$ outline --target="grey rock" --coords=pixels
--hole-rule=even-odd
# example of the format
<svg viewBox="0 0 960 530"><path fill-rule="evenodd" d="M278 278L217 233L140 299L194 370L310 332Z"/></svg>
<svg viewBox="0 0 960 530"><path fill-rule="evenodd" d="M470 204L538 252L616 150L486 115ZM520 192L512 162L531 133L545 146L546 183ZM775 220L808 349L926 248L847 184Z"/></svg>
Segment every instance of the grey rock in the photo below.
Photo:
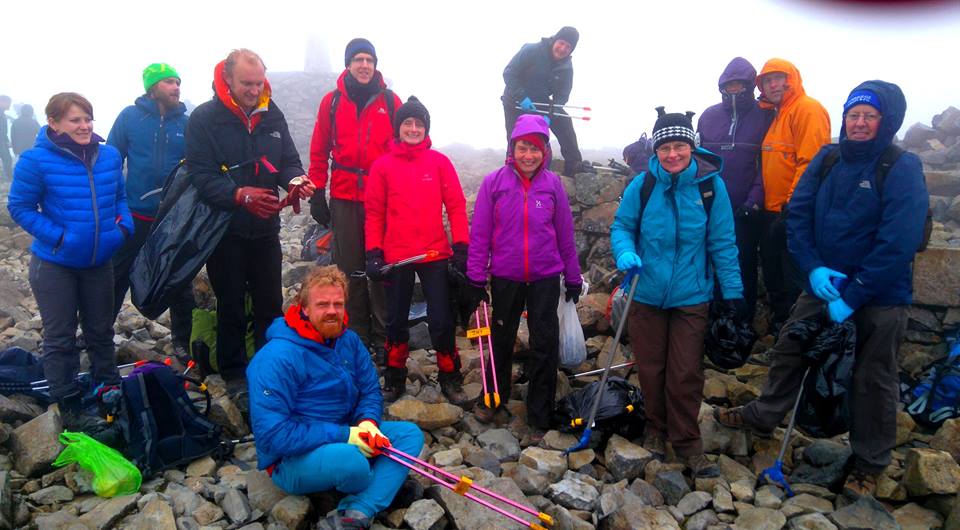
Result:
<svg viewBox="0 0 960 530"><path fill-rule="evenodd" d="M601 527L605 530L631 530L643 528L654 528L660 530L666 530L673 529L680 530L680 526L674 516L667 510L646 506L635 496L628 492L623 505L618 510L602 521Z"/></svg>
<svg viewBox="0 0 960 530"><path fill-rule="evenodd" d="M266 472L257 470L258 471L250 471L247 475L247 494L250 505L254 508L264 512L268 512L282 499L286 496L285 492L275 485Z"/></svg>
<svg viewBox="0 0 960 530"><path fill-rule="evenodd" d="M38 530L89 530L89 528L75 515L66 510L61 510L48 515L39 515L35 521Z"/></svg>
<svg viewBox="0 0 960 530"><path fill-rule="evenodd" d="M789 481L793 482L814 484L831 489L837 488L842 482L846 475L846 464L852 453L851 449L845 445L827 440L818 440L804 449L802 462L791 475Z"/></svg>
<svg viewBox="0 0 960 530"><path fill-rule="evenodd" d="M711 526L720 523L717 513L712 510L704 510L693 515L684 523L684 530L705 530Z"/></svg>
<svg viewBox="0 0 960 530"><path fill-rule="evenodd" d="M309 525L307 518L311 511L311 505L308 498L301 496L287 496L281 500L274 506L270 512L273 517L286 528L300 530L305 528Z"/></svg>
<svg viewBox="0 0 960 530"><path fill-rule="evenodd" d="M818 513L811 513L790 519L788 526L789 530L838 530L836 526L825 515Z"/></svg>
<svg viewBox="0 0 960 530"><path fill-rule="evenodd" d="M206 456L193 461L187 466L186 471L187 477L191 477L212 476L218 466L215 461L209 456Z"/></svg>
<svg viewBox="0 0 960 530"><path fill-rule="evenodd" d="M516 461L520 454L520 445L517 439L506 429L490 429L477 436L476 440L479 445L496 456L500 462Z"/></svg>
<svg viewBox="0 0 960 530"><path fill-rule="evenodd" d="M718 484L713 488L713 498L712 502L713 508L716 512L725 513L730 513L735 511L732 494L728 488Z"/></svg>
<svg viewBox="0 0 960 530"><path fill-rule="evenodd" d="M31 403L10 398L0 393L0 422L13 423L16 421L29 421L38 416L44 412L43 408Z"/></svg>
<svg viewBox="0 0 960 530"><path fill-rule="evenodd" d="M919 123L914 123L907 131L904 136L903 142L903 146L908 149L922 149L927 147L926 140L936 139L939 134L937 130L927 125Z"/></svg>
<svg viewBox="0 0 960 530"><path fill-rule="evenodd" d="M805 493L801 493L787 499L781 504L780 511L790 518L803 514L816 513L826 514L834 511L834 507L831 501Z"/></svg>
<svg viewBox="0 0 960 530"><path fill-rule="evenodd" d="M14 527L14 514L12 508L12 489L9 471L0 471L0 529L8 529Z"/></svg>
<svg viewBox="0 0 960 530"><path fill-rule="evenodd" d="M712 498L710 494L702 491L695 491L685 495L676 506L684 516L688 517L707 508L711 504Z"/></svg>
<svg viewBox="0 0 960 530"><path fill-rule="evenodd" d="M717 464L721 472L721 476L731 483L741 480L755 481L756 477L750 469L731 458L726 455L720 455L717 460Z"/></svg>
<svg viewBox="0 0 960 530"><path fill-rule="evenodd" d="M190 517L179 517L176 521L176 526L178 530L199 530L200 526L194 518Z"/></svg>
<svg viewBox="0 0 960 530"><path fill-rule="evenodd" d="M500 461L497 456L486 450L478 447L469 446L462 448L463 460L467 464L485 469L495 475L501 474Z"/></svg>
<svg viewBox="0 0 960 530"><path fill-rule="evenodd" d="M148 502L134 518L130 524L125 528L128 530L142 530L171 529L177 526L175 517L171 506L161 498L157 497Z"/></svg>
<svg viewBox="0 0 960 530"><path fill-rule="evenodd" d="M895 510L892 515L903 530L929 530L943 527L944 520L942 516L935 511L922 507L915 503L909 503Z"/></svg>
<svg viewBox="0 0 960 530"><path fill-rule="evenodd" d="M249 427L244 420L241 410L237 407L236 403L227 396L222 396L213 400L211 404L209 417L211 421L222 426L227 434L233 437L240 438L245 436L250 433Z"/></svg>
<svg viewBox="0 0 960 530"><path fill-rule="evenodd" d="M753 503L755 495L754 482L749 480L740 480L730 483L730 489L733 496L737 501L747 503Z"/></svg>
<svg viewBox="0 0 960 530"><path fill-rule="evenodd" d="M439 451L430 456L434 464L440 467L448 467L460 465L463 461L461 450L458 448L448 450Z"/></svg>
<svg viewBox="0 0 960 530"><path fill-rule="evenodd" d="M544 436L541 445L546 448L556 450L562 451L574 446L578 443L578 438L570 434L566 434L555 430L549 430Z"/></svg>
<svg viewBox="0 0 960 530"><path fill-rule="evenodd" d="M407 508L404 514L403 521L413 530L441 530L446 526L445 513L443 509L437 502L432 499L421 499L416 501Z"/></svg>
<svg viewBox="0 0 960 530"><path fill-rule="evenodd" d="M27 497L33 504L46 505L68 502L74 499L74 492L65 486L57 485L53 485L31 494Z"/></svg>
<svg viewBox="0 0 960 530"><path fill-rule="evenodd" d="M201 526L206 526L223 518L224 514L223 510L220 507L213 503L208 501L202 501L196 510L192 514L193 516Z"/></svg>
<svg viewBox="0 0 960 530"><path fill-rule="evenodd" d="M653 459L652 453L640 446L632 443L627 439L615 434L608 441L604 454L606 466L616 480L626 479L631 480L639 476L648 462Z"/></svg>
<svg viewBox="0 0 960 530"><path fill-rule="evenodd" d="M97 530L113 528L118 521L136 508L136 504L141 494L136 494L113 498L102 503L92 510L79 517L82 523L93 529Z"/></svg>
<svg viewBox="0 0 960 530"><path fill-rule="evenodd" d="M778 511L767 508L755 508L746 510L738 516L735 522L737 530L780 530L786 523L786 517Z"/></svg>
<svg viewBox="0 0 960 530"><path fill-rule="evenodd" d="M52 462L56 459L62 449L58 437L62 429L60 416L54 407L45 413L35 418L15 429L11 437L12 449L16 470L24 476L28 477L39 474L47 470Z"/></svg>
<svg viewBox="0 0 960 530"><path fill-rule="evenodd" d="M523 450L519 458L519 463L545 474L550 482L554 482L560 479L567 470L568 465L566 459L560 451L549 450L531 446Z"/></svg>
<svg viewBox="0 0 960 530"><path fill-rule="evenodd" d="M786 494L778 487L769 485L762 486L756 491L754 503L758 508L762 508L779 509Z"/></svg>
<svg viewBox="0 0 960 530"><path fill-rule="evenodd" d="M666 504L671 505L677 505L686 494L690 493L690 489L681 472L673 470L658 473L655 478L653 484L662 494Z"/></svg>
<svg viewBox="0 0 960 530"><path fill-rule="evenodd" d="M888 513L882 504L871 496L860 497L855 503L847 506L828 515L829 519L841 530L899 530L900 528L894 517Z"/></svg>
<svg viewBox="0 0 960 530"><path fill-rule="evenodd" d="M553 518L554 524L551 528L554 530L593 530L594 526L588 522L575 516L568 510L561 506L551 504L543 511Z"/></svg>
<svg viewBox="0 0 960 530"><path fill-rule="evenodd" d="M428 497L437 501L445 510L453 527L460 530L520 530L526 528L506 518L494 514L488 509L448 489L434 485L427 490ZM486 488L514 501L529 504L521 491L511 480L504 478L493 478L480 481L476 485ZM507 511L524 519L529 519L529 514L511 507L504 506Z"/></svg>
<svg viewBox="0 0 960 530"><path fill-rule="evenodd" d="M911 496L919 496L933 494L955 494L960 488L960 467L948 452L924 448L922 449L910 449L907 453L904 473L902 482Z"/></svg>
<svg viewBox="0 0 960 530"><path fill-rule="evenodd" d="M569 509L583 510L592 511L599 498L600 495L596 487L584 481L574 477L567 477L562 480L552 485L548 488L546 496L555 502Z"/></svg>
<svg viewBox="0 0 960 530"><path fill-rule="evenodd" d="M173 503L176 514L181 515L192 515L204 500L197 493L182 485L174 483L169 483L165 491Z"/></svg>
<svg viewBox="0 0 960 530"><path fill-rule="evenodd" d="M647 506L660 506L664 504L664 498L660 491L653 485L639 478L632 482L629 489L643 501Z"/></svg>
<svg viewBox="0 0 960 530"><path fill-rule="evenodd" d="M223 496L223 498L218 501L220 506L233 524L241 524L245 523L250 519L252 510L246 496L238 490L229 488Z"/></svg>
<svg viewBox="0 0 960 530"><path fill-rule="evenodd" d="M535 495L543 493L550 485L552 481L548 475L544 472L538 471L522 464L511 467L513 468L504 472L503 476L514 481L523 493L527 495Z"/></svg>

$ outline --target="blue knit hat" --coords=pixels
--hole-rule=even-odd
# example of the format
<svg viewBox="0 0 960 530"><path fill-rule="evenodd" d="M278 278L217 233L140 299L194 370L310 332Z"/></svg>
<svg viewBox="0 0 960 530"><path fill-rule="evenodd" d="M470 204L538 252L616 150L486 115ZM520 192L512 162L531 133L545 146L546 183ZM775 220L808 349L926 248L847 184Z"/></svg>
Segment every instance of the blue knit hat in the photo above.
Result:
<svg viewBox="0 0 960 530"><path fill-rule="evenodd" d="M867 89L862 89L851 92L843 108L843 113L845 114L854 106L862 104L866 104L874 107L878 112L882 112L881 104L879 96L874 91Z"/></svg>
<svg viewBox="0 0 960 530"><path fill-rule="evenodd" d="M366 53L372 55L375 67L377 63L377 57L375 49L371 42L363 38L355 38L348 43L345 50L345 67L349 67L350 64L353 57L359 53Z"/></svg>

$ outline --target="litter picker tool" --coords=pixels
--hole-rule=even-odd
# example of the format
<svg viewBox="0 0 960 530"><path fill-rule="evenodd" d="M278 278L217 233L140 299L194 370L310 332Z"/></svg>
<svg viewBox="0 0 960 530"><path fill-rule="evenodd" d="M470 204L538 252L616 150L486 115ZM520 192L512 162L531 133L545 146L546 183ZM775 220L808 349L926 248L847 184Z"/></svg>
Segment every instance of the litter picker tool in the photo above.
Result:
<svg viewBox="0 0 960 530"><path fill-rule="evenodd" d="M602 369L597 369L572 375L571 377L574 378L583 377L600 373L606 369L600 368ZM635 363L632 361L627 362L611 366L610 370L623 368L635 365Z"/></svg>
<svg viewBox="0 0 960 530"><path fill-rule="evenodd" d="M803 394L805 383L811 369L809 366L804 373L790 419L776 460L774 464L764 469L761 473L759 479L765 481L769 484L778 485L784 488L788 497L793 497L794 493L788 482L783 474L783 460L786 450L789 445L791 435L794 428L798 410Z"/></svg>
<svg viewBox="0 0 960 530"><path fill-rule="evenodd" d="M606 366L603 371L600 383L592 404L589 419L586 425L578 443L564 451L564 455L574 452L586 449L590 440L595 422L597 412L602 395L605 389L610 370L619 345L626 319L629 312L629 306L633 299L639 280L639 274L634 273L632 279L630 288L627 299L627 304L621 316L614 339L611 346Z"/></svg>
<svg viewBox="0 0 960 530"><path fill-rule="evenodd" d="M546 116L554 117L558 117L563 116L572 119L576 119L586 121L590 121L592 117L588 116L577 116L564 113L565 114L552 113L545 110L537 109L534 111L529 111L519 106L513 107L518 110L523 110Z"/></svg>
<svg viewBox="0 0 960 530"><path fill-rule="evenodd" d="M431 259L438 256L439 252L435 250L430 250L425 253L414 256L389 264L387 264L380 268L380 273L385 274L394 268L422 261L426 259ZM366 277L366 271L355 271L349 275L355 278Z"/></svg>
<svg viewBox="0 0 960 530"><path fill-rule="evenodd" d="M497 408L500 404L500 400L492 342L487 303L482 301L480 306L476 309L475 314L476 328L467 330L467 339L477 338L480 357L482 385L483 384L484 403L487 408ZM492 374L493 386L493 395L491 401L491 395L488 390L486 365L484 359L484 337L486 337L490 368L489 372ZM484 318L484 325L481 327L480 316L481 307L482 307Z"/></svg>
<svg viewBox="0 0 960 530"><path fill-rule="evenodd" d="M592 110L592 108L588 106L579 106L568 104L560 104L545 102L533 102L532 105L539 107L550 107L574 109L586 111L588 112Z"/></svg>
<svg viewBox="0 0 960 530"><path fill-rule="evenodd" d="M381 455L393 461L434 481L438 484L505 517L525 527L536 530L545 530L547 526L553 526L553 520L551 516L492 491L473 484L472 480L464 476L458 476L443 469L395 448L391 446L389 440L380 436L372 438L365 432L360 434L361 439L373 450L375 455ZM538 521L530 522L500 507L494 505L492 501L499 501L513 508L537 517ZM491 502L479 497L478 495L489 497Z"/></svg>

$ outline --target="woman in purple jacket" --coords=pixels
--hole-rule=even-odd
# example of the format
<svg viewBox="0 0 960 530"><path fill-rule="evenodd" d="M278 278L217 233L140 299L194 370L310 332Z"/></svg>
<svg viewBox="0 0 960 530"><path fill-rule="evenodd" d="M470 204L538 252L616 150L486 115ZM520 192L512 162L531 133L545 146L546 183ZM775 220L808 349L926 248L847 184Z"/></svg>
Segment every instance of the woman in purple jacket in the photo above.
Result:
<svg viewBox="0 0 960 530"><path fill-rule="evenodd" d="M574 239L573 219L565 189L559 177L548 169L551 156L548 125L542 116L522 115L517 119L510 141L510 155L503 167L485 177L478 194L472 220L467 270L472 307L489 299L486 292L487 281L490 276L493 310L491 331L501 403L505 405L510 396L512 356L521 314L526 306L531 350L524 370L528 378L527 407L528 424L534 429L530 442L537 443L549 426L554 400L558 362L559 328L557 310L562 274L566 299L576 302L583 288ZM476 415L479 421L490 422L496 411L479 404Z"/></svg>

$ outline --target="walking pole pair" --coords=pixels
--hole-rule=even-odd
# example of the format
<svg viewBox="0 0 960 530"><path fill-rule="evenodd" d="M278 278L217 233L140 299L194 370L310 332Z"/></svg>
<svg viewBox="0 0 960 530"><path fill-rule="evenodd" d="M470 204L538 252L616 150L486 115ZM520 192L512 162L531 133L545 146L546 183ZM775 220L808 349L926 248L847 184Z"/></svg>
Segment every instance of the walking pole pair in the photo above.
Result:
<svg viewBox="0 0 960 530"><path fill-rule="evenodd" d="M472 480L464 476L458 476L432 464L404 452L391 446L389 440L381 436L372 437L365 432L360 434L361 439L374 451L374 455L382 455L397 463L414 471L444 487L501 515L519 524L534 530L547 530L540 522L548 526L553 526L553 520L551 516L485 488L473 484ZM536 517L538 521L530 522L495 505L490 501L479 498L478 494L506 504L511 507ZM471 490L477 493L470 493Z"/></svg>
<svg viewBox="0 0 960 530"><path fill-rule="evenodd" d="M48 381L45 379L36 381L30 383L29 391L35 391L48 390L49 388ZM133 363L122 364L117 366L118 371L119 370L132 367L138 367L142 366L148 362L147 360L140 360ZM168 357L164 359L163 363L169 367L172 363L172 359ZM81 372L77 374L77 378L89 374L89 372Z"/></svg>
<svg viewBox="0 0 960 530"><path fill-rule="evenodd" d="M560 114L552 113L546 110L537 109L533 111L530 111L519 106L513 107L518 110L523 110L527 112L533 112L537 114L546 116L550 117L559 116L568 117L566 118L588 121L592 120L590 116L579 116L567 114Z"/></svg>
<svg viewBox="0 0 960 530"><path fill-rule="evenodd" d="M440 253L435 250L430 250L425 253L414 256L389 264L387 264L380 268L380 273L385 274L397 267L437 257ZM354 271L349 275L354 278L361 278L366 277L366 271Z"/></svg>
<svg viewBox="0 0 960 530"><path fill-rule="evenodd" d="M601 368L572 375L571 377L574 378L584 377L586 376L593 375L604 372L605 368ZM627 362L611 366L610 370L623 368L635 365L635 363L632 361Z"/></svg>
<svg viewBox="0 0 960 530"><path fill-rule="evenodd" d="M483 384L484 403L487 408L497 408L500 404L500 400L492 341L488 315L488 308L486 302L482 302L475 312L476 328L467 330L467 339L477 338L480 357L482 385ZM493 395L491 401L491 395L488 389L486 367L483 343L486 336L487 344L487 351L489 356L490 372L492 373L493 385ZM484 327L481 326L480 317L480 310L482 306L484 319Z"/></svg>

